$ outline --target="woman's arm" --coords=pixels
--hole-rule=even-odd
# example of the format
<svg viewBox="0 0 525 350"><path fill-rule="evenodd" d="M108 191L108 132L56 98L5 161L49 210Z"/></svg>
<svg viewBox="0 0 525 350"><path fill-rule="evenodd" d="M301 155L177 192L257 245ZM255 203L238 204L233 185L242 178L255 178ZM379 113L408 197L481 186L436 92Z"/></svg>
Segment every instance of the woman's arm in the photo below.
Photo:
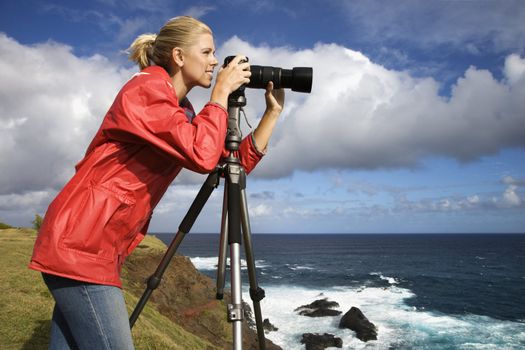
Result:
<svg viewBox="0 0 525 350"><path fill-rule="evenodd" d="M266 152L269 141L284 105L284 90L273 90L273 83L269 82L265 95L267 107L256 129L251 134L244 138L239 147L238 156L247 174L249 174L256 166ZM228 152L225 148L222 156L227 156Z"/></svg>
<svg viewBox="0 0 525 350"><path fill-rule="evenodd" d="M207 103L190 124L184 110L180 105L168 80L164 77L148 72L152 74L139 75L128 82L121 91L106 116L97 135L88 149L88 153L99 145L110 140L126 143L147 144L164 152L183 167L201 173L206 173L213 170L221 156L227 129L227 111L220 105L216 103Z"/></svg>
<svg viewBox="0 0 525 350"><path fill-rule="evenodd" d="M271 136L273 132L274 128L283 109L285 97L284 90L285 89L273 90L273 82L269 82L268 86L267 86L265 95L266 103L266 109L257 127L253 133L254 141L257 149L263 153L265 153Z"/></svg>

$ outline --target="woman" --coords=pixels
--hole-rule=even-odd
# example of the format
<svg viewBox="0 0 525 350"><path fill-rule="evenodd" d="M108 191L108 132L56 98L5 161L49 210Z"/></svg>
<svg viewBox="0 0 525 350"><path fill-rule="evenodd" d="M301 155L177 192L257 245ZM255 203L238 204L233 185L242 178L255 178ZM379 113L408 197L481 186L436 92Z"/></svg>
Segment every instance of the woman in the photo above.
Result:
<svg viewBox="0 0 525 350"><path fill-rule="evenodd" d="M130 58L139 64L141 70L124 85L107 113L84 158L76 167L76 173L49 206L35 245L30 268L40 271L56 302L53 313L50 348L132 349L133 345L119 275L125 259L144 237L154 208L182 167L205 174L214 169L223 154L227 125L227 96L250 80L249 63L240 63L245 57L237 56L227 66L219 70L209 101L197 116L186 97L187 93L196 86L207 88L211 86L214 69L218 64L211 30L204 23L189 17L178 17L169 21L157 35L149 34L139 36L130 47ZM274 90L270 82L265 95L267 108L256 130L241 142L237 156L248 173L254 168L263 155L284 102L284 91Z"/></svg>

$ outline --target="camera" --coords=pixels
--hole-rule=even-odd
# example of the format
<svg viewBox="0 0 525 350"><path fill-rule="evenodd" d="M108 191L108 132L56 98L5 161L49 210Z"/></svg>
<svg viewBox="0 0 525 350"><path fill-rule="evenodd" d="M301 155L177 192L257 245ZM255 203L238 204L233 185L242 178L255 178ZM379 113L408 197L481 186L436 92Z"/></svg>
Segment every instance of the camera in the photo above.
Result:
<svg viewBox="0 0 525 350"><path fill-rule="evenodd" d="M310 67L295 67L291 69L285 69L277 67L253 65L250 65L251 76L250 79L250 83L246 84L244 87L261 89L265 89L270 81L272 81L274 85L274 89L278 89L283 88L298 92L310 93L312 86L313 69ZM227 56L224 61L224 66L226 66L233 60L235 56ZM248 62L249 59L241 61L241 63Z"/></svg>

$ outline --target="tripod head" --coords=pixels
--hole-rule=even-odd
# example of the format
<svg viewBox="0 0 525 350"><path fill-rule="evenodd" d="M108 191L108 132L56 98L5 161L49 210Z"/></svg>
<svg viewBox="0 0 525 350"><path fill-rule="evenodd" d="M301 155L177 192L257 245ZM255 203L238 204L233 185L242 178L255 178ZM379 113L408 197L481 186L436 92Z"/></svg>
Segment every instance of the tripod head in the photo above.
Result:
<svg viewBox="0 0 525 350"><path fill-rule="evenodd" d="M228 127L226 139L226 148L230 151L237 151L242 140L242 133L240 127L240 112L245 105L246 107L246 99L244 91L244 85L228 96Z"/></svg>

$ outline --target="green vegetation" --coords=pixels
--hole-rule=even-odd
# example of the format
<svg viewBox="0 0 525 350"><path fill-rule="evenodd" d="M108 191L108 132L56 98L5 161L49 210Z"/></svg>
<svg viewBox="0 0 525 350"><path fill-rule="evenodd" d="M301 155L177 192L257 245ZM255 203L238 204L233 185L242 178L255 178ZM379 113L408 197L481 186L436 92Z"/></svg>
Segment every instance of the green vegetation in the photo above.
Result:
<svg viewBox="0 0 525 350"><path fill-rule="evenodd" d="M27 268L37 231L30 229L14 229L9 227L0 230L0 262L3 270L0 276L0 283L2 290L0 297L0 349L8 350L13 349L47 349L48 337L50 326L50 318L53 306L52 297L45 286L39 273ZM203 338L193 334L186 330L180 325L158 311L158 307L153 302L149 301L133 329L134 342L137 349L220 349ZM142 255L165 249L162 242L153 237L149 237L139 246L143 249L139 249L134 254ZM125 289L125 297L130 313L137 302L138 297Z"/></svg>
<svg viewBox="0 0 525 350"><path fill-rule="evenodd" d="M43 219L38 213L37 215L36 213L35 218L32 222L33 226L33 230L34 229L38 232L40 229Z"/></svg>
<svg viewBox="0 0 525 350"><path fill-rule="evenodd" d="M0 230L5 229L13 228L13 227L9 225L2 222L0 222Z"/></svg>

